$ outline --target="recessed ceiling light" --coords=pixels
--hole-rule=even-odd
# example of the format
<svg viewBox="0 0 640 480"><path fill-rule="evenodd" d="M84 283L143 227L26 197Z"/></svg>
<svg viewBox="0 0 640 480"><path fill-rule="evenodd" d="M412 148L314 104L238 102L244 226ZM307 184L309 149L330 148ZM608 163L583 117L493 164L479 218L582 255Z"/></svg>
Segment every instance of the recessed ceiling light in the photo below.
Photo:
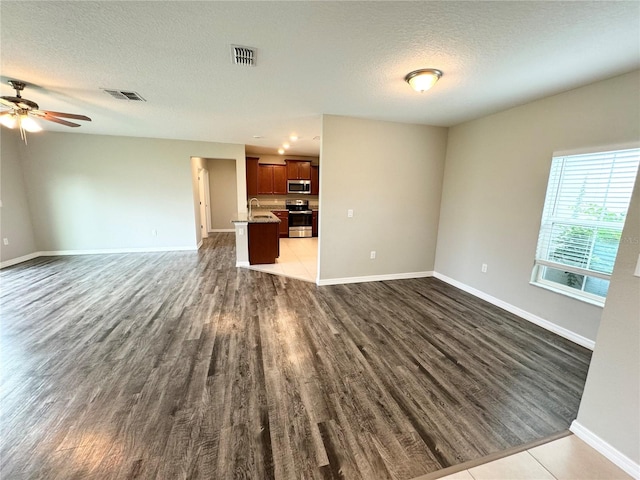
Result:
<svg viewBox="0 0 640 480"><path fill-rule="evenodd" d="M264 137L260 135L259 135L253 135L254 140L255 139L260 139Z"/></svg>
<svg viewBox="0 0 640 480"><path fill-rule="evenodd" d="M285 143L281 146L286 150L290 148L290 144L289 143Z"/></svg>
<svg viewBox="0 0 640 480"><path fill-rule="evenodd" d="M279 154L281 155L285 153L285 150L283 148L279 148L278 151Z"/></svg>
<svg viewBox="0 0 640 480"><path fill-rule="evenodd" d="M405 80L416 92L423 92L430 89L440 79L443 74L442 71L435 69L419 69L411 72L405 76Z"/></svg>
<svg viewBox="0 0 640 480"><path fill-rule="evenodd" d="M293 134L291 135L289 136L291 137L289 137L292 142L294 142L298 140L300 138L297 135Z"/></svg>

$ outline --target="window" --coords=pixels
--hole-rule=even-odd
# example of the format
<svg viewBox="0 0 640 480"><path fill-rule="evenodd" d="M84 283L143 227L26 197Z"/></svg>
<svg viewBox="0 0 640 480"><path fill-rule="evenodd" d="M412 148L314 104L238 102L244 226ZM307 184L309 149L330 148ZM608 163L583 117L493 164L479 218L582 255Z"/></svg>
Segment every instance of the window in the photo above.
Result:
<svg viewBox="0 0 640 480"><path fill-rule="evenodd" d="M604 304L638 168L640 157L640 148L615 151L553 157L545 200L532 279L531 283L599 305Z"/></svg>

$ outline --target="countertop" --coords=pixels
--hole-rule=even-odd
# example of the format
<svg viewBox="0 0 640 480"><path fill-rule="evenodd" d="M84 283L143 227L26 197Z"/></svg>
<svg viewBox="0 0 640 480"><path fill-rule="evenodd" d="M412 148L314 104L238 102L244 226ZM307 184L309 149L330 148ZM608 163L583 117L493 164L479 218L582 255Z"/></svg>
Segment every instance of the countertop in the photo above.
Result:
<svg viewBox="0 0 640 480"><path fill-rule="evenodd" d="M235 223L245 222L250 223L281 223L280 219L269 211L270 210L260 209L253 209L251 217L247 214L239 214L230 222Z"/></svg>

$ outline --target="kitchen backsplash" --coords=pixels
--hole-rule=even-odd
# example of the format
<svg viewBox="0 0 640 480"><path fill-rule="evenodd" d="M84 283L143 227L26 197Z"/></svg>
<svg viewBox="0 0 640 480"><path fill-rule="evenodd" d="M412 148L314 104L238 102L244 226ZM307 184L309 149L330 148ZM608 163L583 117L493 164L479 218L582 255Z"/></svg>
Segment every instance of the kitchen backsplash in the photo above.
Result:
<svg viewBox="0 0 640 480"><path fill-rule="evenodd" d="M285 203L286 200L293 200L300 199L309 201L309 206L314 209L318 209L318 196L314 195L292 195L282 196L268 195L266 196L256 196L260 204L260 208L269 209L279 209L286 210ZM255 203L253 208L256 208Z"/></svg>

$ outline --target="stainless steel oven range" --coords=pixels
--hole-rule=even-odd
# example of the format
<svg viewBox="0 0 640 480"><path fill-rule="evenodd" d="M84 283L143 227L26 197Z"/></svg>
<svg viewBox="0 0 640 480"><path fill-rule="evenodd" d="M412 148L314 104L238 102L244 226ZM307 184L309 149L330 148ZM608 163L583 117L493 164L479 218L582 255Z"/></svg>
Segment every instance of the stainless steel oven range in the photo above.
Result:
<svg viewBox="0 0 640 480"><path fill-rule="evenodd" d="M312 237L312 212L309 208L309 202L306 200L286 200L286 207L289 212L289 237L297 238L306 237Z"/></svg>

